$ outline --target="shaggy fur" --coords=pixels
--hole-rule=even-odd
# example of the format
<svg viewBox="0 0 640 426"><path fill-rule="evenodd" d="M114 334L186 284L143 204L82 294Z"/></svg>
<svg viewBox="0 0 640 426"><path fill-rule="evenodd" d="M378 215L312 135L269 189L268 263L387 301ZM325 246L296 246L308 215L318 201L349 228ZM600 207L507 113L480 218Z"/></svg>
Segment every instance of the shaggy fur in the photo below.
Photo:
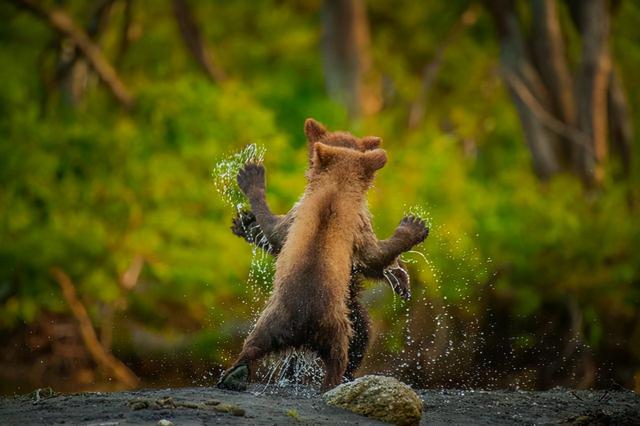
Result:
<svg viewBox="0 0 640 426"><path fill-rule="evenodd" d="M371 225L371 217L366 205L363 203L361 211L355 213L359 218L359 235L356 240L359 258L354 262L350 285L350 318L354 327L354 333L349 346L349 363L346 375L347 379L353 379L353 375L360 365L369 343L369 318L359 299L363 278L387 279L396 293L406 299L410 296L409 277L404 266L396 257L385 264L380 264L381 258L375 255L376 251L366 247L377 244L377 240ZM275 255L279 253L286 238L291 224L298 213L297 204L285 216L276 216L271 213L264 195L265 181L263 165L250 164L242 170L238 178L240 186L249 199L253 212L242 212L233 221L232 232L252 243L256 244ZM329 132L319 123L312 119L307 119L305 123L305 134L308 141L310 163L314 145L318 142L328 145L348 148L362 152L378 148L381 143L381 138L370 136L359 139L346 132ZM426 235L427 229L417 221L414 225L415 236ZM403 232L399 229L394 237L402 236ZM406 243L405 250L411 249L412 245ZM369 259L377 263L368 265ZM386 244L390 249L394 245ZM416 238L420 243L423 239Z"/></svg>
<svg viewBox="0 0 640 426"><path fill-rule="evenodd" d="M220 387L229 387L227 378L240 366L246 366L272 352L290 348L306 348L316 351L325 364L326 372L322 387L326 390L336 386L341 382L347 368L349 341L353 333L349 312L349 285L354 253L361 227L361 217L353 213L361 211L366 201L365 195L373 180L375 171L383 167L386 162L386 153L379 149L362 153L351 149L328 146L318 142L314 147L313 163L307 175L308 185L297 209L297 213L290 227L287 238L277 258L273 293L253 330L247 338L237 361L220 382Z"/></svg>

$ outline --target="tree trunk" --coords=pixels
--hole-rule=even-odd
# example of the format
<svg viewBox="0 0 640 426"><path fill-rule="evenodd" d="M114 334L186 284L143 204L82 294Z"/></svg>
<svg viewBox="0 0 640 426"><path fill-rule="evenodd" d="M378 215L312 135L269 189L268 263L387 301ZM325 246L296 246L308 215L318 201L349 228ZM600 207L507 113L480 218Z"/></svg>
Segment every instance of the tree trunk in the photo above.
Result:
<svg viewBox="0 0 640 426"><path fill-rule="evenodd" d="M565 42L563 38L558 18L557 4L555 0L534 0L532 4L533 20L533 33L532 42L536 66L539 71L540 75L552 98L552 111L556 112L561 120L568 125L576 125L576 110L571 75L566 54Z"/></svg>
<svg viewBox="0 0 640 426"><path fill-rule="evenodd" d="M213 81L219 83L226 79L224 71L215 63L209 49L204 40L187 0L172 0L173 10L174 16L177 22L181 35L186 47L208 77Z"/></svg>
<svg viewBox="0 0 640 426"><path fill-rule="evenodd" d="M331 97L346 106L351 117L356 117L373 113L379 110L381 105L380 87L379 82L372 69L372 63L370 51L370 35L364 0L325 0L322 11L323 31L323 53L325 76L328 91Z"/></svg>
<svg viewBox="0 0 640 426"><path fill-rule="evenodd" d="M584 0L579 3L579 26L582 42L582 57L578 72L577 85L578 122L581 130L591 138L591 151L578 148L574 157L579 172L587 185L600 185L604 178L604 164L607 154L607 96L611 65L609 46L609 33L610 15L606 0Z"/></svg>
<svg viewBox="0 0 640 426"><path fill-rule="evenodd" d="M506 0L491 0L486 3L494 19L500 39L501 53L501 63L507 82L514 81L518 82L525 86L528 92L534 96L536 104L541 106L548 112L550 104L549 95L538 73L531 63L518 22L513 2ZM510 91L519 115L525 138L531 153L534 171L542 180L546 180L559 171L560 167L558 156L559 137L548 129L541 121L538 114L531 108L531 103L522 97L522 92L510 84Z"/></svg>
<svg viewBox="0 0 640 426"><path fill-rule="evenodd" d="M501 42L501 59L506 81L510 87L533 159L534 168L542 180L563 169L571 170L581 178L586 186L599 186L604 180L607 152L608 120L613 121L610 131L613 142L623 158L623 166L627 174L630 145L630 121L624 93L620 86L608 88L618 83L611 75L611 58L609 48L610 22L611 13L608 0L565 0L581 39L581 55L575 74L571 73L566 45L559 19L557 0L531 0L531 36L527 43L521 33L519 18L516 12L516 2L508 0L484 0L493 17Z"/></svg>
<svg viewBox="0 0 640 426"><path fill-rule="evenodd" d="M91 69L73 40L66 38L60 42L61 45L59 54L60 58L56 70L55 80L59 86L65 100L71 105L76 105L80 103L84 97L91 74ZM114 0L101 0L96 6L91 18L85 28L85 32L92 42L97 44L101 35L107 27Z"/></svg>
<svg viewBox="0 0 640 426"><path fill-rule="evenodd" d="M618 73L614 69L610 75L608 95L609 129L609 135L611 142L612 152L616 154L619 158L622 169L622 174L626 179L630 176L632 156L633 131L632 120L625 92Z"/></svg>
<svg viewBox="0 0 640 426"><path fill-rule="evenodd" d="M550 112L556 115L557 119L569 126L575 126L577 122L577 116L572 79L566 53L565 43L560 26L556 0L535 0L531 3L533 20L531 41L534 61L535 65L550 96ZM560 143L560 160L566 165L570 162L572 148L572 141L565 140Z"/></svg>

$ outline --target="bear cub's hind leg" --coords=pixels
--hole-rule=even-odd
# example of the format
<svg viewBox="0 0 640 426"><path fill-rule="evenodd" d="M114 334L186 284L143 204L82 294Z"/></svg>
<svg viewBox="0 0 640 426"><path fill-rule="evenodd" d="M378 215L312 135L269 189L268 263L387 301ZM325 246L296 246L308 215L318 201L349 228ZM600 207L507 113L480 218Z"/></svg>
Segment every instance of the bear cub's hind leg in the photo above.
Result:
<svg viewBox="0 0 640 426"><path fill-rule="evenodd" d="M272 315L267 315L258 322L254 329L246 339L241 352L232 367L228 369L218 383L218 388L240 391L243 391L247 389L250 374L255 363L265 356L282 348L281 344L287 340L284 324ZM280 346L275 342L281 342Z"/></svg>
<svg viewBox="0 0 640 426"><path fill-rule="evenodd" d="M352 324L353 334L349 340L348 353L348 364L344 375L346 379L350 381L354 380L354 375L360 366L366 352L369 343L370 323L368 315L358 298L359 295L352 290L352 294L349 301L349 318ZM352 286L357 286L358 284L351 283Z"/></svg>
<svg viewBox="0 0 640 426"><path fill-rule="evenodd" d="M270 352L262 348L255 346L249 343L245 343L242 351L233 366L227 370L217 384L218 388L237 391L245 391L247 388L252 364Z"/></svg>
<svg viewBox="0 0 640 426"><path fill-rule="evenodd" d="M321 389L323 392L333 388L342 383L348 364L348 359L349 339L352 333L350 325L345 327L339 327L335 330L328 332L324 332L323 334L327 340L320 343L320 347L317 351L325 366L325 374Z"/></svg>

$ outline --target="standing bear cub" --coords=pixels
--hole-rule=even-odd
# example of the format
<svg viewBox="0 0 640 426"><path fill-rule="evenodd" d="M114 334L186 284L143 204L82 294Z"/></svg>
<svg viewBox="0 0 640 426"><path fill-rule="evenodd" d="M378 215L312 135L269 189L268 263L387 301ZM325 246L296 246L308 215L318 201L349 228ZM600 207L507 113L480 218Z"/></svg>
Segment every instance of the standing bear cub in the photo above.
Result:
<svg viewBox="0 0 640 426"><path fill-rule="evenodd" d="M383 167L387 160L385 151L380 149L364 152L317 143L313 147L312 163L307 175L308 183L283 246L277 258L273 292L253 330L246 339L238 359L222 378L218 386L222 388L241 390L245 389L252 364L270 353L290 348L303 348L315 351L323 361L326 370L322 388L327 390L340 384L347 368L349 341L353 332L348 309L350 275L352 271L353 258L360 225L358 212L362 211L366 201L366 193L373 181L375 172Z"/></svg>
<svg viewBox="0 0 640 426"><path fill-rule="evenodd" d="M350 342L348 355L349 361L345 375L346 380L352 380L363 359L369 343L370 323L367 312L360 300L360 295L365 279L386 279L391 285L393 290L406 300L410 297L409 276L403 264L397 256L425 239L429 231L423 221L411 216L405 217L389 240L378 241L371 224L371 215L366 204L362 204L362 210L353 214L359 216L359 230L354 249L350 287L350 296L348 304L353 332ZM274 215L268 206L265 195L265 170L263 164L247 163L237 176L239 187L249 200L252 211L239 212L233 222L232 230L235 234L260 247L277 257L286 239L290 227L297 215L298 204L294 205L285 215ZM358 138L346 132L336 131L330 132L320 123L310 118L305 121L304 132L308 142L309 160L309 168L313 167L314 146L318 143L364 152L380 148L381 138L373 136Z"/></svg>

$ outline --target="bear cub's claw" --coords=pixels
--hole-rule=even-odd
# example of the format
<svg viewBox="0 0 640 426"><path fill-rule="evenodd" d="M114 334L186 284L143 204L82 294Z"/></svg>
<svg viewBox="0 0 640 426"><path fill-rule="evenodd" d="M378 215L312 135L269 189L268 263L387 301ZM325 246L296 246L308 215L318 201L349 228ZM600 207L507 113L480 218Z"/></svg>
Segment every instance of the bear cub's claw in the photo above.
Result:
<svg viewBox="0 0 640 426"><path fill-rule="evenodd" d="M218 388L223 389L237 391L245 391L247 388L248 379L249 375L249 369L247 365L240 365L226 372L220 380L217 385Z"/></svg>
<svg viewBox="0 0 640 426"><path fill-rule="evenodd" d="M385 276L392 286L394 291L405 301L409 300L411 296L410 283L410 279L408 273L401 267L399 266L394 268L387 268L384 272Z"/></svg>
<svg viewBox="0 0 640 426"><path fill-rule="evenodd" d="M239 212L232 220L232 224L231 229L234 235L242 238L247 239L252 236L251 229L252 226L257 226L256 221L255 215L250 211L244 210Z"/></svg>
<svg viewBox="0 0 640 426"><path fill-rule="evenodd" d="M244 165L237 175L237 182L241 190L245 195L249 195L250 192L256 190L264 190L265 186L265 168L261 163L249 162Z"/></svg>
<svg viewBox="0 0 640 426"><path fill-rule="evenodd" d="M400 223L400 226L408 230L410 234L414 240L414 245L420 243L425 240L429 233L429 229L426 224L425 221L414 215L410 215L404 217Z"/></svg>

